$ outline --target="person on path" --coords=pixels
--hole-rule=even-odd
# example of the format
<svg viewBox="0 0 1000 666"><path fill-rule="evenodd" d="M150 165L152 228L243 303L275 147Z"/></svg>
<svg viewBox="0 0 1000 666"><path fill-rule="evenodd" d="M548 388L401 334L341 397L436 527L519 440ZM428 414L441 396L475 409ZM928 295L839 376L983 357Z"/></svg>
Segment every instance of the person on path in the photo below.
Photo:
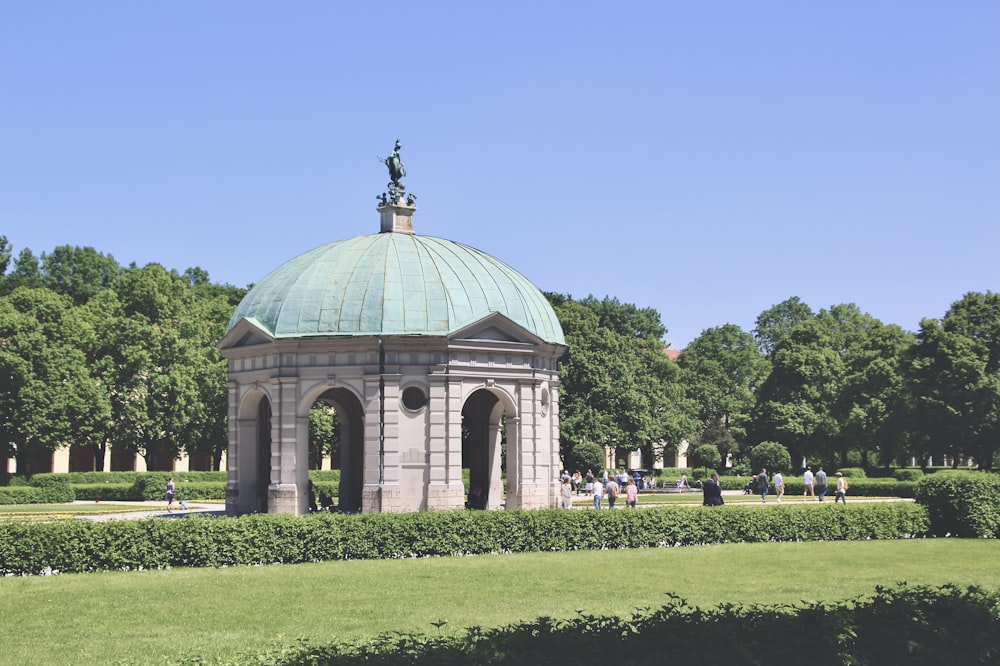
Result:
<svg viewBox="0 0 1000 666"><path fill-rule="evenodd" d="M682 474L680 480L679 485L680 493L684 493L688 492L689 488L688 478L687 480L686 474Z"/></svg>
<svg viewBox="0 0 1000 666"><path fill-rule="evenodd" d="M780 471L774 474L773 478L773 482L775 487L777 498L777 502L781 504L785 488L784 489L783 477Z"/></svg>
<svg viewBox="0 0 1000 666"><path fill-rule="evenodd" d="M702 489L703 491L703 505L708 506L721 506L724 504L721 493L721 487L719 483L719 477L717 473L713 473L710 479L704 482Z"/></svg>
<svg viewBox="0 0 1000 666"><path fill-rule="evenodd" d="M608 503L610 509L613 509L621 490L617 482L613 479L608 481L606 488Z"/></svg>
<svg viewBox="0 0 1000 666"><path fill-rule="evenodd" d="M761 472L758 476L758 485L762 503L766 502L766 497L768 493L768 479L766 471L766 468L762 468Z"/></svg>
<svg viewBox="0 0 1000 666"><path fill-rule="evenodd" d="M842 501L846 506L846 493L848 486L847 478L843 476L842 472L836 472L837 480L837 485L835 493L835 503Z"/></svg>
<svg viewBox="0 0 1000 666"><path fill-rule="evenodd" d="M165 500L167 503L167 509L169 513L173 510L173 504L175 493L175 485L172 477L168 477L165 489Z"/></svg>
<svg viewBox="0 0 1000 666"><path fill-rule="evenodd" d="M803 476L804 490L803 495L804 501L808 501L804 498L814 496L814 476L811 470L811 467L807 466L806 470Z"/></svg>
<svg viewBox="0 0 1000 666"><path fill-rule="evenodd" d="M594 475L592 470L588 469L587 473L585 478L586 482L585 490L587 495L592 495L594 486Z"/></svg>
<svg viewBox="0 0 1000 666"><path fill-rule="evenodd" d="M602 509L602 499L604 491L604 485L599 482L594 482L593 485L593 493L592 491L594 507L597 509Z"/></svg>
<svg viewBox="0 0 1000 666"><path fill-rule="evenodd" d="M827 475L821 466L819 466L815 476L817 499L818 501L822 502L827 492Z"/></svg>
<svg viewBox="0 0 1000 666"><path fill-rule="evenodd" d="M635 508L637 504L638 488L634 478L629 478L625 489L626 499L626 508Z"/></svg>
<svg viewBox="0 0 1000 666"><path fill-rule="evenodd" d="M563 508L568 509L572 508L572 493L573 489L570 479L564 479L561 484L561 499Z"/></svg>

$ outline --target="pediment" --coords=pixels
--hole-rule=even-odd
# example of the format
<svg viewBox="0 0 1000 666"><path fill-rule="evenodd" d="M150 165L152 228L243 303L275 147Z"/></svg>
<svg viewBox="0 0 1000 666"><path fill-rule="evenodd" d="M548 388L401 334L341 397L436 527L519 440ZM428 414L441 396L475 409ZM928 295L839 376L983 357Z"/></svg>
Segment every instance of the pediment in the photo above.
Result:
<svg viewBox="0 0 1000 666"><path fill-rule="evenodd" d="M272 344L276 339L254 318L242 318L219 342L216 347L221 350L264 344Z"/></svg>
<svg viewBox="0 0 1000 666"><path fill-rule="evenodd" d="M494 312L485 317L454 330L448 337L453 340L486 340L536 345L543 344L543 340L519 324L500 313Z"/></svg>

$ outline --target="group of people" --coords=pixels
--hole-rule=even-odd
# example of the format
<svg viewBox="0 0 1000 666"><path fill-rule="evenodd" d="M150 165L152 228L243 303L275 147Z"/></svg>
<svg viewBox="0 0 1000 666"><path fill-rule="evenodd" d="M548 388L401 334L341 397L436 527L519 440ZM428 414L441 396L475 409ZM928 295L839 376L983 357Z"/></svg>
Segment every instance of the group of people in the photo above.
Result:
<svg viewBox="0 0 1000 666"><path fill-rule="evenodd" d="M588 496L593 496L596 484L600 483L606 486L610 480L616 481L620 489L625 488L629 480L633 482L638 490L656 487L650 478L642 476L637 470L630 475L624 470L604 470L598 478L589 468L585 476L578 469L573 475L569 475L567 470L562 472L561 480L568 478L571 486L571 492L577 495L584 494Z"/></svg>
<svg viewBox="0 0 1000 666"><path fill-rule="evenodd" d="M564 471L561 476L560 496L562 508L571 508L574 493L578 495L582 493L592 498L594 508L602 509L605 499L610 509L614 508L617 501L624 495L626 508L636 508L640 486L643 482L637 471L632 477L623 471L616 471L610 472L605 470L600 478L594 476L592 470L588 470L585 478L578 470L573 476Z"/></svg>
<svg viewBox="0 0 1000 666"><path fill-rule="evenodd" d="M820 465L814 475L810 465L806 469L803 475L804 490L803 494L804 502L812 497L816 497L818 501L822 502L828 493L828 476ZM849 485L847 479L841 472L836 472L835 502L842 502L846 505L846 496ZM755 479L762 503L766 501L769 488L769 483L766 468L762 469ZM774 485L777 497L777 502L781 502L785 492L784 481L780 472L776 472L771 479ZM749 492L753 480L747 484L745 492Z"/></svg>

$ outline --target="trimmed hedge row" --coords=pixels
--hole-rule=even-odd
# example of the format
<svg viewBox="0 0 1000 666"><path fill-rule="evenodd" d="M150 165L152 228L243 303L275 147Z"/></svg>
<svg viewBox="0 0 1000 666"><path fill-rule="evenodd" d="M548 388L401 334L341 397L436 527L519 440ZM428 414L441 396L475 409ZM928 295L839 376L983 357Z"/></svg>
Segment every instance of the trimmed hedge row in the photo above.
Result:
<svg viewBox="0 0 1000 666"><path fill-rule="evenodd" d="M176 482L227 482L227 471L152 472L139 472L127 471L125 472L81 472L59 473L41 473L33 475L32 479L39 479L56 478L63 479L72 484L96 484L101 483L124 484L131 484L140 479L150 477L162 478L165 485L167 478L172 476Z"/></svg>
<svg viewBox="0 0 1000 666"><path fill-rule="evenodd" d="M1000 474L971 473L963 472L940 472L925 477L917 483L916 500L927 508L932 533L938 536L946 536L1000 538Z"/></svg>
<svg viewBox="0 0 1000 666"><path fill-rule="evenodd" d="M72 502L75 498L74 491L65 480L56 478L40 479L33 477L27 486L20 485L0 487L0 504L6 505L23 504L59 503Z"/></svg>
<svg viewBox="0 0 1000 666"><path fill-rule="evenodd" d="M703 609L692 606L673 594L661 609L634 611L630 617L581 615L564 621L543 616L534 621L493 628L471 627L453 635L395 633L367 641L316 646L302 642L268 655L244 655L231 662L216 661L217 666L391 666L399 664L444 666L451 665L579 664L600 663L606 659L634 666L659 665L667 661L691 663L763 664L772 662L775 649L792 656L789 662L823 666L880 666L898 664L938 666L945 663L994 664L1000 655L1000 593L976 588L910 586L902 585L889 589L878 587L873 595L831 603L818 602L799 605L732 605ZM205 663L197 656L181 661L189 665Z"/></svg>
<svg viewBox="0 0 1000 666"><path fill-rule="evenodd" d="M234 518L212 518L193 515L181 520L155 519L99 522L67 521L48 523L0 521L0 574L7 575L149 569L185 566L201 567L497 553L659 547L738 542L892 539L922 536L930 526L925 508L913 503L887 503L850 506L789 506L763 510L755 506L697 507L661 507L632 511L582 511L550 510L485 512L477 511L350 515L323 513L306 516L253 515Z"/></svg>

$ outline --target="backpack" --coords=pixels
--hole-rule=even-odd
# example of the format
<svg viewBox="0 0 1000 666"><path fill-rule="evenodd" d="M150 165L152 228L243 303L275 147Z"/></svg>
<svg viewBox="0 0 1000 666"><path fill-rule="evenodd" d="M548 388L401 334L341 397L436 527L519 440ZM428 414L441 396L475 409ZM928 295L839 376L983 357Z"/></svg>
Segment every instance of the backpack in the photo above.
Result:
<svg viewBox="0 0 1000 666"><path fill-rule="evenodd" d="M849 488L849 484L847 478L848 477L843 477L843 486L845 491Z"/></svg>
<svg viewBox="0 0 1000 666"><path fill-rule="evenodd" d="M609 494L609 498L617 499L619 495L619 487L617 483L610 483Z"/></svg>

